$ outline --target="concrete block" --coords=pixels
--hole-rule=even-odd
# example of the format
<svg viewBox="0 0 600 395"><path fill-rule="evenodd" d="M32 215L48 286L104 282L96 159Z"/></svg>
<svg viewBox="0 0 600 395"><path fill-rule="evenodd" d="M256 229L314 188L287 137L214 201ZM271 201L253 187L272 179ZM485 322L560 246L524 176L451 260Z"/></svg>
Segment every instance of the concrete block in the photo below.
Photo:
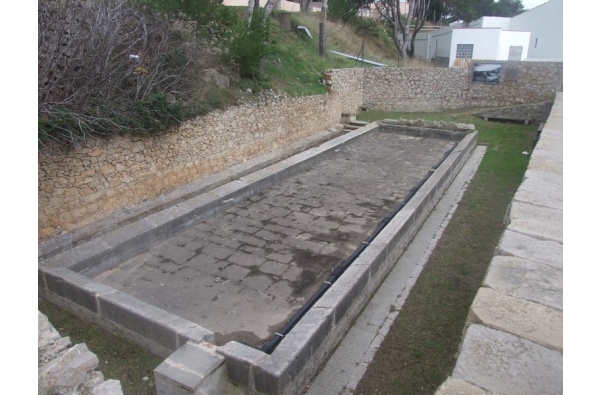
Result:
<svg viewBox="0 0 600 395"><path fill-rule="evenodd" d="M510 207L510 215L509 213L510 222L508 228L517 232L521 233L543 240L551 240L562 243L563 239L563 215L562 211L547 207L543 207L521 202L513 202Z"/></svg>
<svg viewBox="0 0 600 395"><path fill-rule="evenodd" d="M478 325L470 325L466 332L458 359L452 377L469 382L491 393L504 394L538 395L543 394L563 394L563 358L561 353L541 346L528 340L504 332Z"/></svg>
<svg viewBox="0 0 600 395"><path fill-rule="evenodd" d="M217 352L225 357L228 376L232 381L247 388L253 388L253 382L252 373L253 367L257 365L260 361L266 358L271 358L268 354L256 349L234 341L230 341L224 345L217 348Z"/></svg>
<svg viewBox="0 0 600 395"><path fill-rule="evenodd" d="M238 179L216 188L211 191L215 193L221 198L220 204L223 205L230 202L226 200L232 199L236 200L242 198L240 197L244 195L244 191L249 191L249 184L241 179Z"/></svg>
<svg viewBox="0 0 600 395"><path fill-rule="evenodd" d="M465 381L449 377L437 390L434 395L486 395L486 392L482 389Z"/></svg>
<svg viewBox="0 0 600 395"><path fill-rule="evenodd" d="M369 272L369 266L365 265L354 265L354 262L348 268L314 305L313 308L317 308L332 309L334 316L334 324L337 325L354 303L360 302L361 295L366 288L368 282L370 277Z"/></svg>
<svg viewBox="0 0 600 395"><path fill-rule="evenodd" d="M47 266L58 267L70 267L80 262L92 259L96 256L101 256L107 252L110 247L103 244L103 243L97 241L93 241L78 246L61 253L53 256L39 263Z"/></svg>
<svg viewBox="0 0 600 395"><path fill-rule="evenodd" d="M542 346L562 352L563 324L563 316L562 311L533 302L506 295L500 292L487 288L480 288L471 306L467 321L469 323L481 324L491 328L501 330L529 340Z"/></svg>
<svg viewBox="0 0 600 395"><path fill-rule="evenodd" d="M206 342L215 344L215 333L188 320L178 317L181 319L173 319L173 329L177 337L177 348L189 341L199 343Z"/></svg>
<svg viewBox="0 0 600 395"><path fill-rule="evenodd" d="M101 295L98 297L99 307L99 313L102 317L166 348L173 351L177 349L177 336L174 329L183 319L158 308L143 302L138 299L122 293L118 292L113 294Z"/></svg>
<svg viewBox="0 0 600 395"><path fill-rule="evenodd" d="M535 205L548 207L559 210L563 210L563 186L562 177L558 177L556 174L539 172L528 170L525 174L525 178L515 194L514 201L529 203Z"/></svg>
<svg viewBox="0 0 600 395"><path fill-rule="evenodd" d="M215 395L220 394L227 378L224 364L225 358L215 352L216 346L205 343L188 342L172 354L157 367L154 372L157 394L162 395Z"/></svg>
<svg viewBox="0 0 600 395"><path fill-rule="evenodd" d="M562 270L563 260L563 249L562 244L554 241L541 240L507 229L503 234L499 243L496 249L496 255L514 256L546 264Z"/></svg>
<svg viewBox="0 0 600 395"><path fill-rule="evenodd" d="M315 373L329 347L321 347L333 329L333 311L329 309L322 309L312 308L306 314L282 340L269 358L261 359L253 373L255 390L261 393L272 394L297 393Z"/></svg>
<svg viewBox="0 0 600 395"><path fill-rule="evenodd" d="M506 256L495 256L492 260L482 286L488 287L512 296L542 304L559 310L563 310L563 275L562 270L554 268L545 264L516 257Z"/></svg>
<svg viewBox="0 0 600 395"><path fill-rule="evenodd" d="M68 269L60 268L45 267L40 265L37 271L42 274L48 287L48 291L66 299L92 312L97 314L99 310L96 297L101 294L108 294L116 291L112 288L98 283Z"/></svg>
<svg viewBox="0 0 600 395"><path fill-rule="evenodd" d="M276 182L278 170L272 166L257 171L240 178L243 181L252 187L255 192L259 192L272 185Z"/></svg>

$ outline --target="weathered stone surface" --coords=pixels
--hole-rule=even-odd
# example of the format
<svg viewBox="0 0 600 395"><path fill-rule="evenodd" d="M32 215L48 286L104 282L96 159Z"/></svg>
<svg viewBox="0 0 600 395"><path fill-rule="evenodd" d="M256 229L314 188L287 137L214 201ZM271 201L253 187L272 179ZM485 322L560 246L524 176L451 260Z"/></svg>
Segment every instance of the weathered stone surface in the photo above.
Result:
<svg viewBox="0 0 600 395"><path fill-rule="evenodd" d="M88 350L86 344L80 344L70 347L71 343L68 337L62 338L45 316L38 311L38 395L55 395L59 394L80 395L123 395L119 380L111 380L105 382L102 373L94 370L98 365L98 358Z"/></svg>
<svg viewBox="0 0 600 395"><path fill-rule="evenodd" d="M563 261L563 253L562 244L554 241L541 240L507 229L503 234L499 244L496 250L496 255L514 256L538 262L547 264L558 269L562 269Z"/></svg>
<svg viewBox="0 0 600 395"><path fill-rule="evenodd" d="M551 208L539 206L521 202L512 202L510 209L510 223L507 228L542 240L551 240L562 243L563 239L563 218L562 211Z"/></svg>
<svg viewBox="0 0 600 395"><path fill-rule="evenodd" d="M123 394L121 385L119 380L110 379L94 387L91 392L91 395L121 395Z"/></svg>
<svg viewBox="0 0 600 395"><path fill-rule="evenodd" d="M506 295L500 292L487 288L480 288L469 311L468 323L475 323L510 333L529 340L546 347L562 352L563 344L563 316L562 311L532 302Z"/></svg>
<svg viewBox="0 0 600 395"><path fill-rule="evenodd" d="M437 390L434 395L486 395L486 392L484 390L465 381L449 377Z"/></svg>
<svg viewBox="0 0 600 395"><path fill-rule="evenodd" d="M552 173L529 170L525 172L525 178L515 194L513 201L530 203L538 206L547 207L558 210L563 210L563 182L562 177Z"/></svg>
<svg viewBox="0 0 600 395"><path fill-rule="evenodd" d="M509 295L532 301L561 310L563 309L563 277L562 270L549 266L543 263L536 262L516 257L506 256L495 256L492 260L482 286L491 288Z"/></svg>
<svg viewBox="0 0 600 395"><path fill-rule="evenodd" d="M469 382L491 393L508 395L513 394L528 395L551 394L562 394L563 376L562 364L563 360L562 354L511 334L477 325L470 325L467 330L453 374L454 378Z"/></svg>
<svg viewBox="0 0 600 395"><path fill-rule="evenodd" d="M154 371L156 385L158 394L166 395L201 394L218 394L220 389L224 384L224 376L221 375L224 371L224 357L215 352L215 346L204 343L187 342L159 365Z"/></svg>
<svg viewBox="0 0 600 395"><path fill-rule="evenodd" d="M55 359L43 366L38 371L38 392L45 394L49 390L56 388L75 388L84 382L88 372L96 368L98 364L98 360L96 356L88 350L85 344L77 344L60 355Z"/></svg>

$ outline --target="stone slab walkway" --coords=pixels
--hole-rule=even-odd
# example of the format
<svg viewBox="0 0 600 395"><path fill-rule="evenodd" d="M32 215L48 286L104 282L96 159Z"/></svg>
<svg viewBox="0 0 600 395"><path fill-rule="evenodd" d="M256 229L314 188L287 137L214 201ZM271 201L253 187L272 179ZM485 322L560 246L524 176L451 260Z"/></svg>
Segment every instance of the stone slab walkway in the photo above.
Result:
<svg viewBox="0 0 600 395"><path fill-rule="evenodd" d="M110 286L150 304L194 322L215 332L217 345L233 340L257 347L273 336L319 287L335 268L357 248L377 226L380 220L391 212L453 145L452 141L375 131L357 141L343 145L333 155L305 171L284 181L153 247L148 251L125 261L114 268L95 276L94 280Z"/></svg>

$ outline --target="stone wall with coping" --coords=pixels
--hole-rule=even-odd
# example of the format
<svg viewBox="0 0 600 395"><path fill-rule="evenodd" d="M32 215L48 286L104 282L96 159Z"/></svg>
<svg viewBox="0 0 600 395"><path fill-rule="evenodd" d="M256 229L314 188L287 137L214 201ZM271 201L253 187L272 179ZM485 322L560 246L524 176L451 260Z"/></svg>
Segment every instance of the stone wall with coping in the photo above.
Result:
<svg viewBox="0 0 600 395"><path fill-rule="evenodd" d="M553 100L556 91L562 91L562 63L538 62L503 62L503 76L500 84L472 83L472 73L465 69L419 68L362 68L327 70L324 74L329 94L293 98L265 99L213 112L186 122L168 133L151 136L116 136L104 139L89 139L76 148L50 144L38 152L38 240L44 240L75 228L98 220L198 179L335 126L344 112L355 113L361 106L384 111L429 112L451 109L504 106Z"/></svg>
<svg viewBox="0 0 600 395"><path fill-rule="evenodd" d="M339 89L328 94L303 97L262 100L213 112L182 124L168 133L150 136L116 136L104 139L91 138L75 148L50 143L38 152L38 239L43 240L78 226L98 220L118 211L152 198L200 178L332 127L338 123L342 112L356 112L362 101L361 68L333 71L331 78Z"/></svg>
<svg viewBox="0 0 600 395"><path fill-rule="evenodd" d="M421 112L430 112L457 109L509 106L553 100L555 93L563 90L563 62L523 62L493 61L502 64L502 75L499 84L472 82L472 70L457 68L373 68L365 69L364 91L364 105L369 108L386 111Z"/></svg>

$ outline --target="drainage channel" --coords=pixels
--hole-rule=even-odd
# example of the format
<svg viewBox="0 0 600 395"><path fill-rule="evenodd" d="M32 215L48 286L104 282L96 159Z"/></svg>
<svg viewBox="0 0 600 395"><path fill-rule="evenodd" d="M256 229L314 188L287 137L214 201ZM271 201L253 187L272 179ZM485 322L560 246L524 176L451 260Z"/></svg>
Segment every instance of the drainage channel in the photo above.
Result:
<svg viewBox="0 0 600 395"><path fill-rule="evenodd" d="M402 209L412 198L431 176L448 157L458 144L456 141L451 148L447 150L440 161L435 165L431 169L426 176L421 179L409 192L400 204L393 210L391 214L381 219L378 226L371 234L351 255L332 271L331 275L323 284L315 294L302 306L280 331L275 334L270 341L263 345L260 349L263 353L271 354L284 337L291 331L298 322L306 313L325 293L346 270L367 247L381 232L385 227Z"/></svg>

